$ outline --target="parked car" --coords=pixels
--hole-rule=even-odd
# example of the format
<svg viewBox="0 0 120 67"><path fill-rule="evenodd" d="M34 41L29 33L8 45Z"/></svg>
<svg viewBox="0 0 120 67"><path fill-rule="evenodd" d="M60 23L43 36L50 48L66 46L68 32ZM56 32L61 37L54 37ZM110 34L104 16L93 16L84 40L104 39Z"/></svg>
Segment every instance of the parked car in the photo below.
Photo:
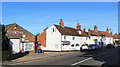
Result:
<svg viewBox="0 0 120 67"><path fill-rule="evenodd" d="M96 44L90 44L88 47L89 50L94 50L99 48L100 47Z"/></svg>
<svg viewBox="0 0 120 67"><path fill-rule="evenodd" d="M106 48L114 48L115 47L114 44L107 44Z"/></svg>
<svg viewBox="0 0 120 67"><path fill-rule="evenodd" d="M120 44L118 44L117 47L120 47Z"/></svg>
<svg viewBox="0 0 120 67"><path fill-rule="evenodd" d="M81 51L86 50L88 50L88 44L83 44L80 48Z"/></svg>

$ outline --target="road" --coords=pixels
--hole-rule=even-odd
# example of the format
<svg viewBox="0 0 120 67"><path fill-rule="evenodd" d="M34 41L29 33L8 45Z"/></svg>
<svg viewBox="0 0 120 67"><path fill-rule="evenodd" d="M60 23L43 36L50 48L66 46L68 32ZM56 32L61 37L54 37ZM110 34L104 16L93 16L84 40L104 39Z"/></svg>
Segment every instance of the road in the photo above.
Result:
<svg viewBox="0 0 120 67"><path fill-rule="evenodd" d="M100 66L107 66L111 65L109 66L114 66L118 65L118 48L102 48L104 49L93 51L82 51L84 52L78 51L72 52L68 52L64 55L62 55L54 57L43 58L41 59L24 62L16 63L7 64L10 65L62 65L77 66L96 66L94 67L98 66L102 67Z"/></svg>

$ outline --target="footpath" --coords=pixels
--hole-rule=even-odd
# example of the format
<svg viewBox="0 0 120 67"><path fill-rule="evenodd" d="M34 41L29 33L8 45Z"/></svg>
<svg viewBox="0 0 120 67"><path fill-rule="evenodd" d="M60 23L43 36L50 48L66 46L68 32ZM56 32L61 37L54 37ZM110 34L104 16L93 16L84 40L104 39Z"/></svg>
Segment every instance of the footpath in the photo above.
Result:
<svg viewBox="0 0 120 67"><path fill-rule="evenodd" d="M22 57L21 57L14 60L8 61L2 63L3 65L8 65L13 63L26 62L26 61L38 60L43 58L49 58L49 57L57 57L57 56L62 56L68 54L66 52L44 52L44 53L39 53L38 55L37 53L31 53ZM69 53L69 52L68 53Z"/></svg>

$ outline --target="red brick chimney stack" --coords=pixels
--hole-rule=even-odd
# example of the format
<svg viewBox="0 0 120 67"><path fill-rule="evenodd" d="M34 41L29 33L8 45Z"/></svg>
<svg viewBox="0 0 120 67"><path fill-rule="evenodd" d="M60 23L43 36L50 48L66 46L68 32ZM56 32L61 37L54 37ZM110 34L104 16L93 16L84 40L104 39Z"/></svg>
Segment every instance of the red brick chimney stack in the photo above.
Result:
<svg viewBox="0 0 120 67"><path fill-rule="evenodd" d="M84 27L83 31L86 32L86 29Z"/></svg>
<svg viewBox="0 0 120 67"><path fill-rule="evenodd" d="M97 33L98 29L98 28L95 24L94 28L94 32L95 30Z"/></svg>
<svg viewBox="0 0 120 67"><path fill-rule="evenodd" d="M108 26L106 30L109 34L109 31Z"/></svg>
<svg viewBox="0 0 120 67"><path fill-rule="evenodd" d="M109 33L112 35L112 32Z"/></svg>
<svg viewBox="0 0 120 67"><path fill-rule="evenodd" d="M60 21L59 25L63 27L64 27L64 24L63 19L60 19Z"/></svg>
<svg viewBox="0 0 120 67"><path fill-rule="evenodd" d="M114 34L117 35L117 33Z"/></svg>
<svg viewBox="0 0 120 67"><path fill-rule="evenodd" d="M88 34L90 37L91 34L90 27L88 30Z"/></svg>
<svg viewBox="0 0 120 67"><path fill-rule="evenodd" d="M77 26L76 26L79 31L81 28L81 27L80 23L77 23Z"/></svg>

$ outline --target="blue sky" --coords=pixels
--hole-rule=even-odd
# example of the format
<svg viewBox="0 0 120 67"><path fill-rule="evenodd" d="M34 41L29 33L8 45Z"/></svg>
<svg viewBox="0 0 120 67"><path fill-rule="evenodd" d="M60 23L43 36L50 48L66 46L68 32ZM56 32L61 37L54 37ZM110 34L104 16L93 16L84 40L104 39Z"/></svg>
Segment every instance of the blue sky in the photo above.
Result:
<svg viewBox="0 0 120 67"><path fill-rule="evenodd" d="M54 24L59 24L59 20L62 19L64 20L65 26L76 28L77 23L80 23L82 27L82 29L85 28L88 30L88 28L93 29L94 29L94 25L96 25L98 26L98 30L106 30L107 27L112 29L113 33L119 32L118 31L118 3L116 2L3 2L2 5L2 23L6 25L7 24L16 23L20 25L21 26L34 34L43 32L43 29L47 27L47 26L49 27L53 25Z"/></svg>

